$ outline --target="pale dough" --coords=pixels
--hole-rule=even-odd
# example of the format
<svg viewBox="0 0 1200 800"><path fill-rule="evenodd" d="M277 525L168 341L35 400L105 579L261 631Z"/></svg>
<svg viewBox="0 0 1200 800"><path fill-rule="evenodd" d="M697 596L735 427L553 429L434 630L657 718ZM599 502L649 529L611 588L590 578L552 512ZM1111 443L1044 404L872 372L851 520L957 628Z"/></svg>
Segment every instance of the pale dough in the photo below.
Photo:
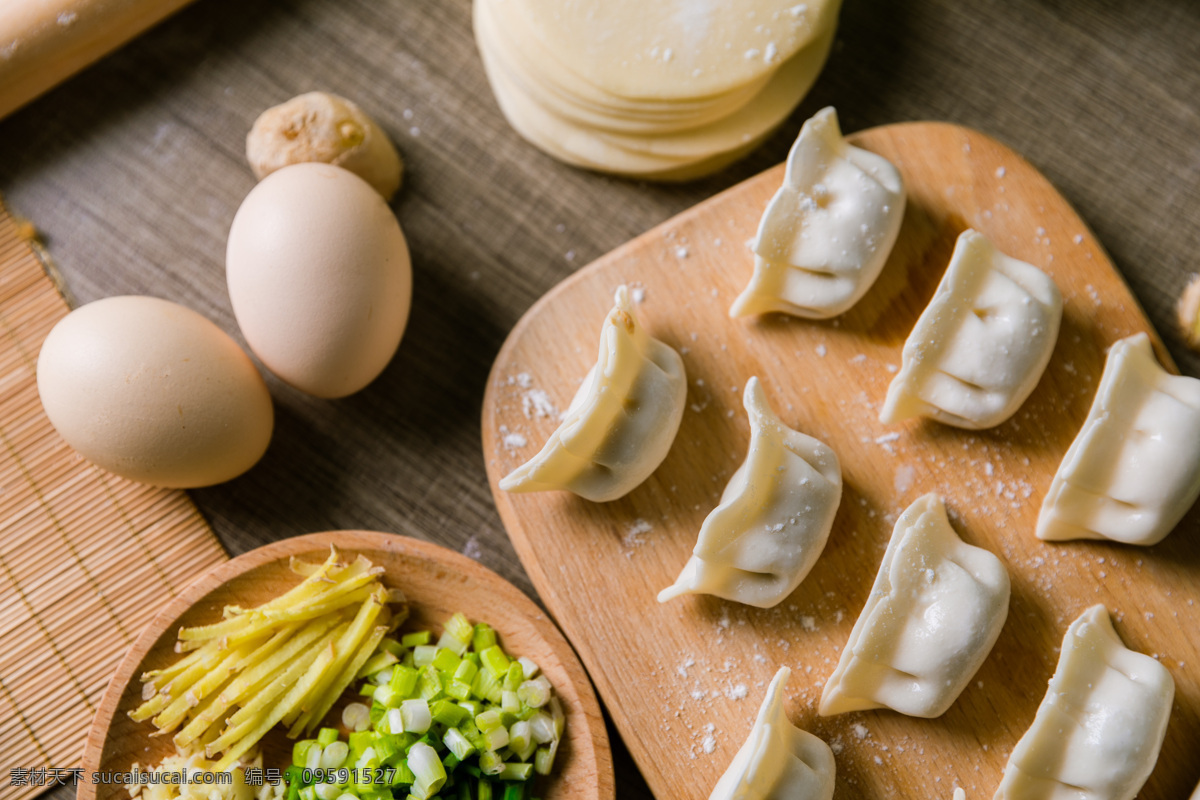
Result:
<svg viewBox="0 0 1200 800"><path fill-rule="evenodd" d="M842 481L839 459L829 446L784 424L769 405L758 378L749 378L744 393L744 405L750 420L751 438L746 459L729 481L718 505L703 522L694 552L676 582L658 595L659 603L690 592L708 594L764 608L778 605L804 580L826 545L841 497Z"/></svg>
<svg viewBox="0 0 1200 800"><path fill-rule="evenodd" d="M533 31L558 62L591 84L622 97L657 100L671 100L704 97L725 92L757 79L826 34L838 12L839 0L810 0L800 3L789 0L575 0L504 0L512 5L514 13L524 13Z"/></svg>
<svg viewBox="0 0 1200 800"><path fill-rule="evenodd" d="M1038 517L1036 533L1042 540L1107 539L1138 545L1155 545L1170 533L1200 493L1200 379L1168 374L1156 361L1148 336L1143 333L1116 342L1109 352L1097 394L1083 426L1059 466Z"/></svg>
<svg viewBox="0 0 1200 800"><path fill-rule="evenodd" d="M1056 670L1031 726L1012 751L994 800L1052 800L1082 798L1098 800L1133 800L1153 769L1165 736L1174 696L1174 682L1166 668L1154 658L1127 649L1114 630L1106 607L1096 604L1072 623L1064 638Z"/></svg>

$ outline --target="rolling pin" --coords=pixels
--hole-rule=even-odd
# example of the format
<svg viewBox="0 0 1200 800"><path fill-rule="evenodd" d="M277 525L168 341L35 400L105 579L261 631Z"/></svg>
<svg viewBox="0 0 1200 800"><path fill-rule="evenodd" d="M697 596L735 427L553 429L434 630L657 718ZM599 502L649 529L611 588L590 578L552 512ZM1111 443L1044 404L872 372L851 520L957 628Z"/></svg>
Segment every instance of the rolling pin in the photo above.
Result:
<svg viewBox="0 0 1200 800"><path fill-rule="evenodd" d="M191 0L0 0L0 118L7 115L187 4Z"/></svg>

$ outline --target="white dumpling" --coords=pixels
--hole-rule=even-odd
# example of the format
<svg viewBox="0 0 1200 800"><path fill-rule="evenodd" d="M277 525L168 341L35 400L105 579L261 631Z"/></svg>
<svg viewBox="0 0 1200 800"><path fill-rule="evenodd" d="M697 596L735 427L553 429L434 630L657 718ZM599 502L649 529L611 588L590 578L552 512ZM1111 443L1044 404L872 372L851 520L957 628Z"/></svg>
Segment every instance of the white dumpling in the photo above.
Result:
<svg viewBox="0 0 1200 800"><path fill-rule="evenodd" d="M1033 723L1014 748L994 800L1133 800L1153 769L1164 738L1174 694L1174 683L1166 668L1155 659L1127 649L1114 630L1106 607L1096 604L1074 621L1067 631L1056 670Z"/></svg>
<svg viewBox="0 0 1200 800"><path fill-rule="evenodd" d="M884 707L912 716L930 718L940 716L953 704L993 647L1007 616L1011 584L1001 561L989 551L964 543L951 527L941 497L928 493L906 509L898 520L867 602L856 623L833 674L824 687L818 712L823 716Z"/></svg>
<svg viewBox="0 0 1200 800"><path fill-rule="evenodd" d="M750 420L751 436L747 457L725 487L720 503L704 520L694 552L676 582L657 596L660 603L687 593L704 593L760 607L773 607L789 595L807 575L825 547L841 497L842 481L838 457L826 444L783 425L768 403L757 377L748 380L743 401Z"/></svg>
<svg viewBox="0 0 1200 800"><path fill-rule="evenodd" d="M1198 784L1190 799L1191 800L1200 800L1200 784Z"/></svg>
<svg viewBox="0 0 1200 800"><path fill-rule="evenodd" d="M806 122L789 154L783 185L772 198L761 220L754 246L755 264L751 281L730 309L730 316L737 317L776 311L807 318L824 319L843 313L855 304L875 282L892 249L901 226L905 203L904 185L898 169L881 156L848 144L841 135L835 110L829 106Z"/></svg>
<svg viewBox="0 0 1200 800"><path fill-rule="evenodd" d="M1032 392L1049 361L1057 339L1062 313L1062 298L1052 279L1036 267L1000 253L986 237L969 229L959 236L949 265L926 309L922 312L903 349L901 369L890 385L880 419L887 424L922 415L952 426L975 430L993 427L1007 420Z"/></svg>
<svg viewBox="0 0 1200 800"><path fill-rule="evenodd" d="M767 689L767 694L750 734L711 793L709 800L831 800L834 791L835 765L834 756L829 746L819 738L792 725L787 718L783 706L783 691L790 674L790 668L781 667Z"/></svg>
<svg viewBox="0 0 1200 800"><path fill-rule="evenodd" d="M649 335L636 319L626 286L618 287L614 306L606 318L601 331L599 355L559 425L539 453L500 481L500 488L511 493L566 489L588 500L603 502L619 499L640 484L662 463L678 431L686 402L687 384L682 358L674 349Z"/></svg>
<svg viewBox="0 0 1200 800"><path fill-rule="evenodd" d="M1101 381L1087 419L1062 461L1041 507L1036 533L1042 540L1107 539L1133 544L1152 545L1164 539L1195 501L1200 489L1200 379L1168 374L1156 363L1148 336L1143 333L1116 342L1109 352Z"/></svg>

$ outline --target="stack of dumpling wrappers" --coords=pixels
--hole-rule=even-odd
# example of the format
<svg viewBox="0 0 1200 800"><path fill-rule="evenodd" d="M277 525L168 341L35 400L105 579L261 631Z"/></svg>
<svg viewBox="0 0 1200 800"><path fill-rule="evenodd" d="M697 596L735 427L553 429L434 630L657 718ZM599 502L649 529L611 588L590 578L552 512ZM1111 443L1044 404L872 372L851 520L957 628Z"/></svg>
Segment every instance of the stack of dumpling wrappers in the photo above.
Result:
<svg viewBox="0 0 1200 800"><path fill-rule="evenodd" d="M716 171L752 150L783 122L816 80L831 46L841 0L570 0L475 0L474 7L475 36L495 95L510 124L526 139L555 158L584 168L650 179L687 180Z"/></svg>

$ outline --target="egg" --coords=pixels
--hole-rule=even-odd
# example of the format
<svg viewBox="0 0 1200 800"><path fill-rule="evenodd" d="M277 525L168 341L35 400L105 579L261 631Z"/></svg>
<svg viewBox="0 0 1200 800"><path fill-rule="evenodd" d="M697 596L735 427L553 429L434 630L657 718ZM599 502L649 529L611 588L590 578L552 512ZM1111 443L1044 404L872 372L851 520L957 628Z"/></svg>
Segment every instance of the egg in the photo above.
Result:
<svg viewBox="0 0 1200 800"><path fill-rule="evenodd" d="M234 313L249 346L269 370L299 390L324 398L342 397L362 389L379 375L396 352L406 326L411 300L411 262L406 242L397 220L377 191L359 177L337 166L319 163L289 165L267 176L246 197L233 220L228 241L226 263L227 282Z"/></svg>
<svg viewBox="0 0 1200 800"><path fill-rule="evenodd" d="M168 301L152 297L120 296L96 301L74 310L55 325L42 346L37 363L37 385L42 404L53 426L68 444L94 464L126 478L163 487L190 488L222 483L244 473L261 458L270 441L274 416L268 389L251 360L232 338L200 313Z"/></svg>

